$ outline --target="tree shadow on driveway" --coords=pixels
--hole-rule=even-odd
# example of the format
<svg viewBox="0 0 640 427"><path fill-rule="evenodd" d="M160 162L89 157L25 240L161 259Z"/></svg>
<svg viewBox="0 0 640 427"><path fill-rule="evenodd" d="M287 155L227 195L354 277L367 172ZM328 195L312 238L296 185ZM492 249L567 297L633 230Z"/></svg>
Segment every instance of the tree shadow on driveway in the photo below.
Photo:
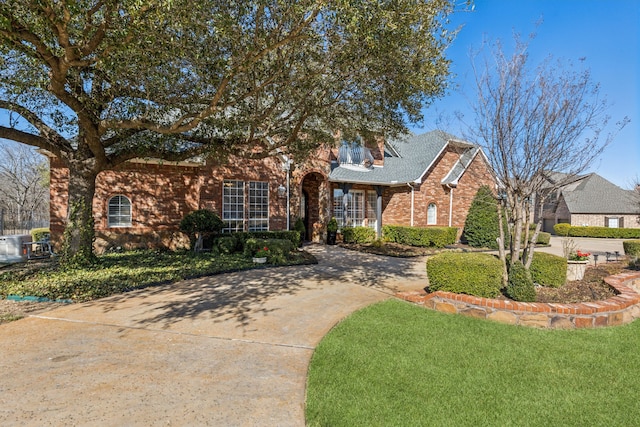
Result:
<svg viewBox="0 0 640 427"><path fill-rule="evenodd" d="M287 321L296 322L295 317L320 316L327 310L340 310L343 304L358 304L363 297L367 303L372 297L365 294L381 293L374 298L383 299L400 290L419 289L425 286L426 276L422 259L393 258L356 252L337 247L314 245L305 248L319 259L318 265L264 268L198 278L114 296L87 304L101 311L101 321L131 327L173 329L177 324L190 321L190 328L200 331L199 327L205 329L214 324L229 323L247 332L255 320L273 317L283 323Z"/></svg>

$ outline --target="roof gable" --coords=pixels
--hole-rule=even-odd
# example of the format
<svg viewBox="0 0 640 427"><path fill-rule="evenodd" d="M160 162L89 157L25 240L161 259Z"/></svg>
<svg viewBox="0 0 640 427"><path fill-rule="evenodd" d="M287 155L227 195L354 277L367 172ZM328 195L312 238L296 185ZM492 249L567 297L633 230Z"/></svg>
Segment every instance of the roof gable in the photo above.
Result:
<svg viewBox="0 0 640 427"><path fill-rule="evenodd" d="M580 213L621 214L634 214L639 213L640 207L639 208L640 201L638 195L633 191L623 189L594 173L582 179L574 189L564 189L562 192L567 207L572 214Z"/></svg>
<svg viewBox="0 0 640 427"><path fill-rule="evenodd" d="M329 177L330 181L337 182L350 182L383 185L397 185L409 183L420 183L449 144L456 144L462 146L464 150L461 161L456 164L449 173L452 180L458 180L480 148L469 143L457 140L451 135L441 131L432 131L427 133L418 135L412 134L385 143L385 161L383 167L374 167L366 171L356 171L341 167L334 168Z"/></svg>

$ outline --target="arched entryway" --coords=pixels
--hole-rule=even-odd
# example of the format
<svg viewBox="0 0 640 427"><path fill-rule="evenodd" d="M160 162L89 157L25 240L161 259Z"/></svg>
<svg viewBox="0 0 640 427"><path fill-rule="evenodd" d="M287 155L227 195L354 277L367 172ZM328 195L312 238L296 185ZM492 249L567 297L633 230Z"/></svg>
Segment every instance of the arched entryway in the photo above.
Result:
<svg viewBox="0 0 640 427"><path fill-rule="evenodd" d="M305 240L317 242L324 240L324 228L326 220L326 214L328 207L328 194L326 178L320 172L310 172L303 177L300 190L300 216L304 221L306 232Z"/></svg>

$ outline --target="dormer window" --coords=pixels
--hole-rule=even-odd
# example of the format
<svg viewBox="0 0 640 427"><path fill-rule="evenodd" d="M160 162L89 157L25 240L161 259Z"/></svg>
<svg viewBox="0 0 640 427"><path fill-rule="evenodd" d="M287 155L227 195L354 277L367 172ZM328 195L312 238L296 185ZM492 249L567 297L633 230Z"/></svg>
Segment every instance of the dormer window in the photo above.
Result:
<svg viewBox="0 0 640 427"><path fill-rule="evenodd" d="M338 153L338 162L340 166L350 168L355 170L368 171L373 165L374 159L369 149L357 142L351 142L343 141Z"/></svg>

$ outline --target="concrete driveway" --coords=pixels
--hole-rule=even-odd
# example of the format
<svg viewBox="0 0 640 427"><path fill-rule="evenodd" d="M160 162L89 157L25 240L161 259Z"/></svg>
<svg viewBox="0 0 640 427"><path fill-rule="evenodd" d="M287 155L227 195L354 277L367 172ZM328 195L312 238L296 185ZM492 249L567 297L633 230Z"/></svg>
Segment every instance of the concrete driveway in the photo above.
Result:
<svg viewBox="0 0 640 427"><path fill-rule="evenodd" d="M598 263L602 263L606 262L606 252L612 254L612 260L615 259L615 253L617 250L620 255L624 255L624 251L622 243L624 239L583 238L577 237L570 237L568 238L555 236L551 236L550 246L537 248L536 251L551 253L560 256L564 256L564 246L569 245L580 251L598 255ZM589 262L594 263L594 259L592 255Z"/></svg>
<svg viewBox="0 0 640 427"><path fill-rule="evenodd" d="M276 268L213 276L129 293L83 304L76 304L0 326L0 426L89 425L112 426L200 425L237 426L303 426L306 377L309 362L316 345L335 324L352 312L369 304L389 298L397 291L421 289L427 283L423 259L392 259L348 251L337 247L309 246L321 263L313 266Z"/></svg>

